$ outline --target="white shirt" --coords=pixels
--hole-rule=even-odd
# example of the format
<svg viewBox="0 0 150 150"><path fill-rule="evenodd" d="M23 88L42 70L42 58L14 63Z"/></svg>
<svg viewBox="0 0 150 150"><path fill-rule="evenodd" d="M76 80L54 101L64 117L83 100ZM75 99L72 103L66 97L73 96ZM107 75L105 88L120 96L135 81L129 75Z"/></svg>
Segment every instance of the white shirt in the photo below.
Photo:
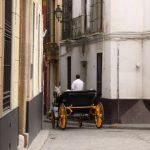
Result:
<svg viewBox="0 0 150 150"><path fill-rule="evenodd" d="M82 80L78 79L77 79L74 81L73 82L71 86L72 90L83 90L84 88L84 84Z"/></svg>

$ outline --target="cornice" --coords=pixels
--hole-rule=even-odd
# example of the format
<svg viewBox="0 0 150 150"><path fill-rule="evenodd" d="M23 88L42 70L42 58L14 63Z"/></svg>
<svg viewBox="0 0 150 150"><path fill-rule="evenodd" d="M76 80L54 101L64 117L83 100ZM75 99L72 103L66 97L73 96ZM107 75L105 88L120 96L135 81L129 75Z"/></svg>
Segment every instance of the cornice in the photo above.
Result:
<svg viewBox="0 0 150 150"><path fill-rule="evenodd" d="M146 31L148 32L122 32L106 33L102 33L96 32L98 33L92 34L84 35L80 37L72 39L68 39L60 41L60 45L62 46L65 45L76 46L84 44L89 44L99 42L110 40L110 41L114 41L131 40L141 40L150 39L150 31Z"/></svg>

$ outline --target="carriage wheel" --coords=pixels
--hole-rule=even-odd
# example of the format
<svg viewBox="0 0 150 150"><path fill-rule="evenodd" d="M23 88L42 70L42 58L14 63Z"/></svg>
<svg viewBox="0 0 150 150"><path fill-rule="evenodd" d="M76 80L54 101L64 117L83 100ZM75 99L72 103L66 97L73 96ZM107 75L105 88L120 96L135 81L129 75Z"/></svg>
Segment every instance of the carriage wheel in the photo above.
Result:
<svg viewBox="0 0 150 150"><path fill-rule="evenodd" d="M59 113L58 111L59 115L58 113L59 117L58 115L59 119L59 126L61 129L65 129L66 127L66 109L64 104L61 104L59 107Z"/></svg>
<svg viewBox="0 0 150 150"><path fill-rule="evenodd" d="M55 127L55 115L53 109L50 114L50 119L52 126L53 130Z"/></svg>
<svg viewBox="0 0 150 150"><path fill-rule="evenodd" d="M101 128L102 126L104 114L104 111L102 103L98 103L96 106L95 113L95 120L96 126L97 128Z"/></svg>

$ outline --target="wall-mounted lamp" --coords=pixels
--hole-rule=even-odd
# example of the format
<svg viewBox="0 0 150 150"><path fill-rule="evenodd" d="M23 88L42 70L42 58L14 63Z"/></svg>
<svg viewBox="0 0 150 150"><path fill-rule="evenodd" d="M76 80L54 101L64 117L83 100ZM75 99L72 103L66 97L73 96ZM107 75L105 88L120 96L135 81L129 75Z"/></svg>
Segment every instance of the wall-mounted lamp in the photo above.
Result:
<svg viewBox="0 0 150 150"><path fill-rule="evenodd" d="M57 5L57 7L55 11L55 15L59 22L60 21L61 21L63 11L62 10L60 7L60 5Z"/></svg>

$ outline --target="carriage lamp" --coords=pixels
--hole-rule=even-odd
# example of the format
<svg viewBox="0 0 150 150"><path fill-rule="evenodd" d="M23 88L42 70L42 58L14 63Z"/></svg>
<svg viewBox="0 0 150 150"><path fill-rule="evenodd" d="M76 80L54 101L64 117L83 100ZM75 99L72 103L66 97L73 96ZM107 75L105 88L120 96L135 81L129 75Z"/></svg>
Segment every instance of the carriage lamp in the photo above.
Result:
<svg viewBox="0 0 150 150"><path fill-rule="evenodd" d="M61 10L60 5L57 5L57 7L55 11L55 15L59 22L60 21L61 21L63 11Z"/></svg>

